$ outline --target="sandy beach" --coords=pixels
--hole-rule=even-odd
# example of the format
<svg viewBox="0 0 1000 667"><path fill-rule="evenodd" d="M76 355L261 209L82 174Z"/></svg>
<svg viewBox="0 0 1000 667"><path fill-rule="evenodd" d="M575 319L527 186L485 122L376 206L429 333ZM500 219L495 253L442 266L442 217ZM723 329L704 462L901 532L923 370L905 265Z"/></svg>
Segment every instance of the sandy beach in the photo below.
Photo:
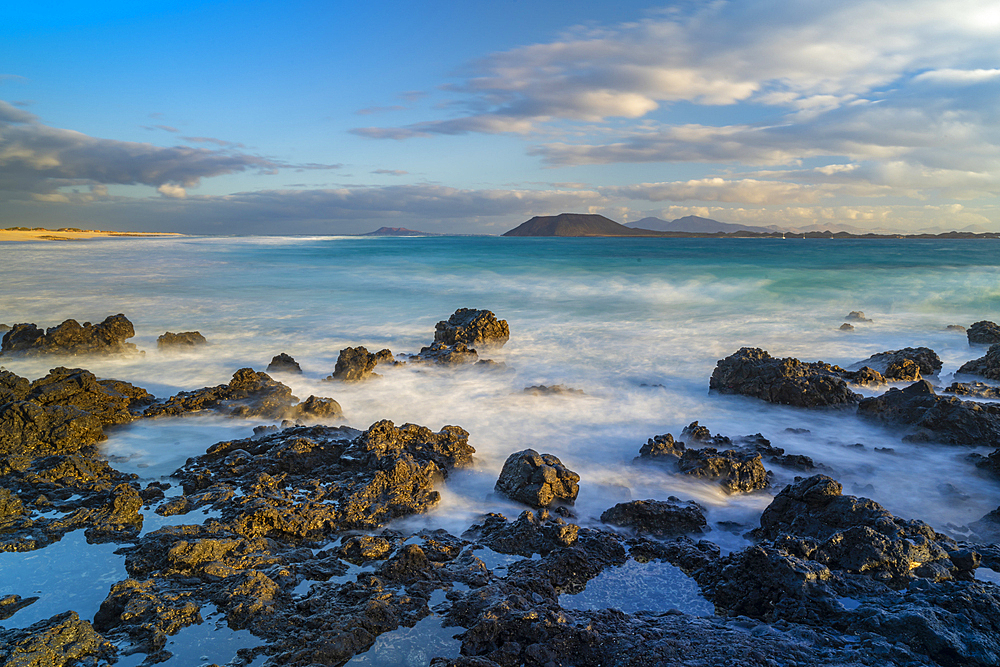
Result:
<svg viewBox="0 0 1000 667"><path fill-rule="evenodd" d="M11 227L13 228L0 229L0 242L9 241L36 241L40 240L61 241L67 241L86 240L95 238L118 237L166 237L183 236L183 234L175 233L143 232L124 232L97 230L86 230L75 228L61 228L54 230L43 228Z"/></svg>

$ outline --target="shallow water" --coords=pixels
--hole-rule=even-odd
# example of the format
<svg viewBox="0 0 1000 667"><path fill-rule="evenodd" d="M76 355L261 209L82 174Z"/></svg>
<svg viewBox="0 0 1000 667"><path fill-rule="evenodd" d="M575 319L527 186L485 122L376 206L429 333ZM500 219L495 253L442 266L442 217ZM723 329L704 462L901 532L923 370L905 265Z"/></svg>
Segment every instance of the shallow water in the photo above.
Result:
<svg viewBox="0 0 1000 667"><path fill-rule="evenodd" d="M769 465L776 475L772 491L728 497L718 486L631 463L646 439L698 420L714 432L732 436L759 432L789 453L810 455L850 493L872 498L902 517L923 519L947 533L1000 506L997 481L979 476L965 457L973 448L900 442L899 433L861 421L849 411L809 411L707 392L708 381L717 360L746 345L765 348L774 355L850 365L880 351L925 345L939 352L945 365L938 384L947 385L958 365L985 352L945 326L1000 319L1000 254L994 241L411 238L251 238L109 239L79 244L44 243L0 244L0 322L52 326L67 318L94 321L122 311L134 322L143 356L131 358L1 359L4 367L34 380L56 365L79 366L142 386L158 396L227 382L241 366L264 370L272 356L285 351L302 364L303 375L276 374L302 399L312 394L334 397L344 407L346 424L361 429L382 418L439 428L452 423L466 428L477 451L475 468L451 474L432 513L401 521L402 529L444 528L458 535L483 512L498 511L512 518L525 508L492 493L502 463L510 453L528 447L556 455L582 477L576 510L581 525L596 524L602 511L621 500L677 496L704 504L714 530L706 536L727 550L738 548L775 492L800 473ZM434 324L461 307L489 308L510 323L511 340L505 347L482 355L508 364L505 372L415 367L378 368L383 378L353 385L326 382L341 348L352 344L412 353L433 341ZM147 479L159 479L218 440L248 437L260 422L197 417L141 422L114 430L103 447L118 467ZM193 352L167 354L155 349L159 334L194 330L204 333L211 345ZM532 396L522 393L526 386L561 384L584 391L583 395ZM846 333L837 329L851 310L863 310L872 321ZM21 555L0 554L0 589L13 588L7 564ZM59 560L51 547L35 557Z"/></svg>

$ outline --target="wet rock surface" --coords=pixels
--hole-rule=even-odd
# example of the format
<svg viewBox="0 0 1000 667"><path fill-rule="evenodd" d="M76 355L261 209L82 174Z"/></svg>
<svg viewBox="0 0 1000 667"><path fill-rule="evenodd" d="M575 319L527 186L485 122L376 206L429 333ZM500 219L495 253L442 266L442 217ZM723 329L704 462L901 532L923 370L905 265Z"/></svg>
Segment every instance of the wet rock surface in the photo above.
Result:
<svg viewBox="0 0 1000 667"><path fill-rule="evenodd" d="M957 372L965 374L977 375L994 380L1000 380L1000 344L993 344L983 357L968 362L959 368Z"/></svg>
<svg viewBox="0 0 1000 667"><path fill-rule="evenodd" d="M536 508L547 507L556 503L573 504L579 491L579 475L565 467L557 457L549 454L540 454L531 448L510 454L505 462L495 487L497 492L511 499Z"/></svg>
<svg viewBox="0 0 1000 667"><path fill-rule="evenodd" d="M410 361L416 363L429 363L445 365L479 364L481 361L476 350L467 346L465 343L459 342L450 345L442 342L436 342L429 346L422 347L418 354L409 357Z"/></svg>
<svg viewBox="0 0 1000 667"><path fill-rule="evenodd" d="M88 322L81 324L75 320L67 320L59 325L43 331L34 324L16 324L4 334L0 346L0 353L29 355L56 354L72 355L93 354L104 355L137 353L136 346L125 341L135 335L133 324L122 314L107 317L99 324L93 325Z"/></svg>
<svg viewBox="0 0 1000 667"><path fill-rule="evenodd" d="M157 346L159 350L182 349L186 349L206 345L208 341L200 332L196 331L173 333L168 331L157 338Z"/></svg>
<svg viewBox="0 0 1000 667"><path fill-rule="evenodd" d="M275 372L296 373L301 374L302 370L298 362L292 357L285 353L281 353L273 357L265 371L269 373Z"/></svg>
<svg viewBox="0 0 1000 667"><path fill-rule="evenodd" d="M653 500L638 500L618 504L602 513L600 518L602 522L615 526L631 528L638 534L647 534L660 537L694 533L707 532L707 522L704 515L704 507L693 501L683 501L671 495L665 501Z"/></svg>
<svg viewBox="0 0 1000 667"><path fill-rule="evenodd" d="M373 377L381 377L373 372L378 363L393 363L393 356L390 350L384 349L376 353L371 353L363 346L349 347L341 350L333 374L327 379L349 382L357 382Z"/></svg>
<svg viewBox="0 0 1000 667"><path fill-rule="evenodd" d="M919 375L936 375L941 371L943 364L939 356L932 349L925 347L908 347L897 350L891 350L875 354L852 367L867 366L884 374L887 379L898 380L908 379L888 370L895 365L899 368L905 368L908 361L916 364L920 371L914 379L920 379Z"/></svg>
<svg viewBox="0 0 1000 667"><path fill-rule="evenodd" d="M967 396L973 398L996 399L1000 399L1000 387L993 386L978 382L968 383L953 382L950 386L944 389L944 392L954 394L960 396Z"/></svg>
<svg viewBox="0 0 1000 667"><path fill-rule="evenodd" d="M710 389L726 394L740 394L757 398L770 402L810 408L853 405L860 401L860 396L849 389L844 377L850 377L850 373L844 369L821 362L802 362L794 358L774 359L764 350L757 348L741 348L738 352L718 362L710 380Z"/></svg>
<svg viewBox="0 0 1000 667"><path fill-rule="evenodd" d="M186 413L210 410L223 414L244 418L259 418L275 420L286 419L338 419L342 417L340 406L332 399L312 396L300 403L291 393L291 389L262 372L256 372L248 367L235 372L229 384L203 388L195 391L181 392L161 403L157 403L144 410L143 417L179 416Z"/></svg>
<svg viewBox="0 0 1000 667"><path fill-rule="evenodd" d="M488 310L482 310L467 308L460 308L445 321L438 322L435 326L434 343L439 342L449 346L458 343L463 343L468 346L493 347L502 347L509 339L510 333L508 323L504 320L498 320L494 313Z"/></svg>
<svg viewBox="0 0 1000 667"><path fill-rule="evenodd" d="M75 612L66 612L23 629L0 630L0 662L11 667L59 667L75 665L98 664L99 659L105 661L116 654L114 647L95 631L89 622L80 619Z"/></svg>
<svg viewBox="0 0 1000 667"><path fill-rule="evenodd" d="M858 415L884 424L902 427L910 432L907 438L913 440L933 440L952 444L1000 446L1000 406L961 400L955 396L938 396L929 382L924 379L903 389L893 388L881 395L862 400L858 407Z"/></svg>
<svg viewBox="0 0 1000 667"><path fill-rule="evenodd" d="M555 385L537 385L526 387L523 391L523 393L536 396L559 395L576 395L578 396L586 394L581 390L575 389L562 384Z"/></svg>
<svg viewBox="0 0 1000 667"><path fill-rule="evenodd" d="M865 316L864 312L860 311L852 311L845 316L846 321L869 323L873 321Z"/></svg>
<svg viewBox="0 0 1000 667"><path fill-rule="evenodd" d="M1000 326L993 322L984 320L972 324L966 331L968 339L970 345L992 345L1000 343Z"/></svg>

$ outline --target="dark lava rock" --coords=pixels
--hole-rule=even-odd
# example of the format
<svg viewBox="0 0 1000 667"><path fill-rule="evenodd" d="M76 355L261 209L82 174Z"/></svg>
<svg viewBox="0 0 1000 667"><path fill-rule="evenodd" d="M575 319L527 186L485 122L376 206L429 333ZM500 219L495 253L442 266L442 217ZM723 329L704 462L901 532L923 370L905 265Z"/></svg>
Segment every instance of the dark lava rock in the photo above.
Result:
<svg viewBox="0 0 1000 667"><path fill-rule="evenodd" d="M873 320L866 318L864 312L860 311L852 311L844 318L849 321L862 322L872 322Z"/></svg>
<svg viewBox="0 0 1000 667"><path fill-rule="evenodd" d="M546 507L556 503L574 504L578 493L580 476L566 468L557 457L549 454L540 454L531 448L511 454L506 460L495 487L497 492L514 500L536 508Z"/></svg>
<svg viewBox="0 0 1000 667"><path fill-rule="evenodd" d="M37 596L22 599L20 595L11 594L0 597L0 620L6 620L22 609L36 602L39 598Z"/></svg>
<svg viewBox="0 0 1000 667"><path fill-rule="evenodd" d="M274 356L266 369L268 373L276 372L303 373L300 365L289 355L285 353Z"/></svg>
<svg viewBox="0 0 1000 667"><path fill-rule="evenodd" d="M13 667L57 667L83 665L97 665L99 660L106 664L109 660L113 661L116 653L114 646L95 631L89 622L81 620L75 612L70 611L39 622L22 629L0 630L0 663Z"/></svg>
<svg viewBox="0 0 1000 667"><path fill-rule="evenodd" d="M953 382L950 386L944 389L944 392L973 398L996 399L1000 399L1000 387L997 387L978 382L970 383L965 383Z"/></svg>
<svg viewBox="0 0 1000 667"><path fill-rule="evenodd" d="M33 324L17 324L4 334L0 350L4 354L23 354L28 355L51 354L123 354L134 353L138 350L135 345L124 341L136 335L132 323L122 314L107 317L102 323L94 325L86 321L82 326L75 320L70 319L55 327L48 328L44 333Z"/></svg>
<svg viewBox="0 0 1000 667"><path fill-rule="evenodd" d="M772 357L765 351L758 348L741 348L738 352L718 362L710 381L710 389L727 394L741 394L758 398L771 402L806 407L842 406L856 404L861 397L851 391L842 377L847 372L843 369L822 362L806 363L793 358L777 359Z"/></svg>
<svg viewBox="0 0 1000 667"><path fill-rule="evenodd" d="M442 342L436 342L429 346L422 347L418 354L409 357L410 361L418 363L432 363L446 365L456 365L470 363L478 364L479 358L476 350L467 346L465 343L459 342L449 345Z"/></svg>
<svg viewBox="0 0 1000 667"><path fill-rule="evenodd" d="M710 447L699 449L686 449L677 462L678 470L684 474L710 480L717 480L727 493L748 492L765 488L769 485L768 473L763 464L761 454L753 452L742 452L730 449L721 452Z"/></svg>
<svg viewBox="0 0 1000 667"><path fill-rule="evenodd" d="M262 372L256 372L248 367L237 371L228 385L220 385L189 392L181 392L164 402L152 405L142 413L146 417L175 416L203 410L213 410L223 414L242 418L285 419L310 418L329 418L336 419L342 417L340 406L333 399L312 397L302 403L297 403L298 399L291 394L291 389Z"/></svg>
<svg viewBox="0 0 1000 667"><path fill-rule="evenodd" d="M1 323L0 324L0 333L4 333L10 330L11 326Z"/></svg>
<svg viewBox="0 0 1000 667"><path fill-rule="evenodd" d="M886 369L884 377L888 380L913 382L921 379L921 370L919 365L915 362L909 359L890 363Z"/></svg>
<svg viewBox="0 0 1000 667"><path fill-rule="evenodd" d="M707 532L707 524L704 514L704 508L693 501L683 502L671 495L666 501L652 500L638 500L618 504L602 513L600 520L611 525L631 528L640 534L648 534L661 537L693 533Z"/></svg>
<svg viewBox="0 0 1000 667"><path fill-rule="evenodd" d="M439 342L449 346L458 343L463 343L469 346L492 347L501 347L509 340L509 328L506 320L498 320L492 311L463 308L458 310L446 321L441 321L436 324L434 342Z"/></svg>
<svg viewBox="0 0 1000 667"><path fill-rule="evenodd" d="M359 565L367 561L385 559L393 549L392 543L383 537L377 536L364 535L351 537L345 540L339 550L340 555L344 560Z"/></svg>
<svg viewBox="0 0 1000 667"><path fill-rule="evenodd" d="M334 372L328 379L352 382L361 381L371 377L380 377L372 371L379 362L393 362L393 356L390 350L384 349L376 353L371 353L363 346L345 348L340 351Z"/></svg>
<svg viewBox="0 0 1000 667"><path fill-rule="evenodd" d="M857 573L878 574L885 579L901 580L914 575L948 580L956 569L949 557L949 551L957 550L956 544L921 521L899 519L870 499L842 495L842 485L825 475L815 475L785 487L764 511L755 536L773 540L784 534L811 540L803 555L828 567Z"/></svg>
<svg viewBox="0 0 1000 667"><path fill-rule="evenodd" d="M51 370L48 375L31 383L26 399L45 407L60 406L77 408L98 417L104 425L129 423L141 413L142 408L153 402L154 396L143 389L118 380L98 380L90 371L60 367Z"/></svg>
<svg viewBox="0 0 1000 667"><path fill-rule="evenodd" d="M574 389L562 384L548 386L544 385L529 386L524 389L522 393L533 395L584 395L583 390Z"/></svg>
<svg viewBox="0 0 1000 667"><path fill-rule="evenodd" d="M943 367L941 359L932 349L924 347L908 347L903 349L880 352L851 367L867 366L884 374L887 380L906 380L911 378L888 371L895 364L900 369L908 368L905 362L909 361L914 363L919 367L919 371L913 379L920 379L919 375L937 375ZM912 370L905 372L912 376Z"/></svg>
<svg viewBox="0 0 1000 667"><path fill-rule="evenodd" d="M900 390L893 388L881 395L861 400L858 409L858 414L869 419L890 425L903 426L915 431L907 438L917 440L936 440L952 444L1000 446L1000 405L987 404L936 395L932 385L925 379Z"/></svg>
<svg viewBox="0 0 1000 667"><path fill-rule="evenodd" d="M969 527L984 540L995 543L1000 542L1000 506L985 515L976 521L970 523Z"/></svg>
<svg viewBox="0 0 1000 667"><path fill-rule="evenodd" d="M854 331L855 327L851 324L844 322L839 328L839 330L844 331Z"/></svg>
<svg viewBox="0 0 1000 667"><path fill-rule="evenodd" d="M648 460L675 464L685 451L685 443L675 441L671 433L661 435L657 435L647 441L647 443L640 448L640 456L635 460Z"/></svg>
<svg viewBox="0 0 1000 667"><path fill-rule="evenodd" d="M92 445L104 439L101 418L76 408L60 406L41 406L31 401L19 401L0 406L0 456L8 459L0 465L0 469L7 466L22 468L32 459L46 455L72 453Z"/></svg>
<svg viewBox="0 0 1000 667"><path fill-rule="evenodd" d="M968 340L970 345L992 345L1000 343L1000 326L993 322L989 321L980 321L973 324L968 328L967 333Z"/></svg>
<svg viewBox="0 0 1000 667"><path fill-rule="evenodd" d="M169 331L158 337L157 342L158 349L191 348L207 344L207 340L200 332L196 331L173 333Z"/></svg>
<svg viewBox="0 0 1000 667"><path fill-rule="evenodd" d="M982 357L968 362L959 368L957 372L962 373L982 376L994 380L1000 380L1000 344L994 344L988 350L986 354Z"/></svg>
<svg viewBox="0 0 1000 667"><path fill-rule="evenodd" d="M510 522L502 515L494 513L486 515L463 534L463 538L474 541L499 553L529 556L535 553L546 555L557 549L571 546L578 541L579 526L565 522L562 518L553 516L546 510L542 509L537 514L529 510L521 513L515 521Z"/></svg>
<svg viewBox="0 0 1000 667"><path fill-rule="evenodd" d="M967 331L966 327L959 325L946 325L946 331L958 332L962 333L966 333Z"/></svg>

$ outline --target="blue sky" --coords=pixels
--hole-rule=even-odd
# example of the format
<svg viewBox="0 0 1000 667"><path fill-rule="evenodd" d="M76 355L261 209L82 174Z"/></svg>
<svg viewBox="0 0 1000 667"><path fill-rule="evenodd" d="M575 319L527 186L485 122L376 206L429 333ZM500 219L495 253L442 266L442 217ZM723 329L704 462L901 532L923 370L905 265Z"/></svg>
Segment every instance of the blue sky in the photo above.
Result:
<svg viewBox="0 0 1000 667"><path fill-rule="evenodd" d="M573 2L499 0L489 3L425 2L338 3L210 2L77 3L43 2L6 8L0 31L0 224L218 233L353 233L388 225L440 232L501 233L531 216L571 211L601 213L624 223L650 215L670 219L691 214L754 225L911 231L921 229L1000 229L1000 104L1000 3L977 0L846 2Z"/></svg>

